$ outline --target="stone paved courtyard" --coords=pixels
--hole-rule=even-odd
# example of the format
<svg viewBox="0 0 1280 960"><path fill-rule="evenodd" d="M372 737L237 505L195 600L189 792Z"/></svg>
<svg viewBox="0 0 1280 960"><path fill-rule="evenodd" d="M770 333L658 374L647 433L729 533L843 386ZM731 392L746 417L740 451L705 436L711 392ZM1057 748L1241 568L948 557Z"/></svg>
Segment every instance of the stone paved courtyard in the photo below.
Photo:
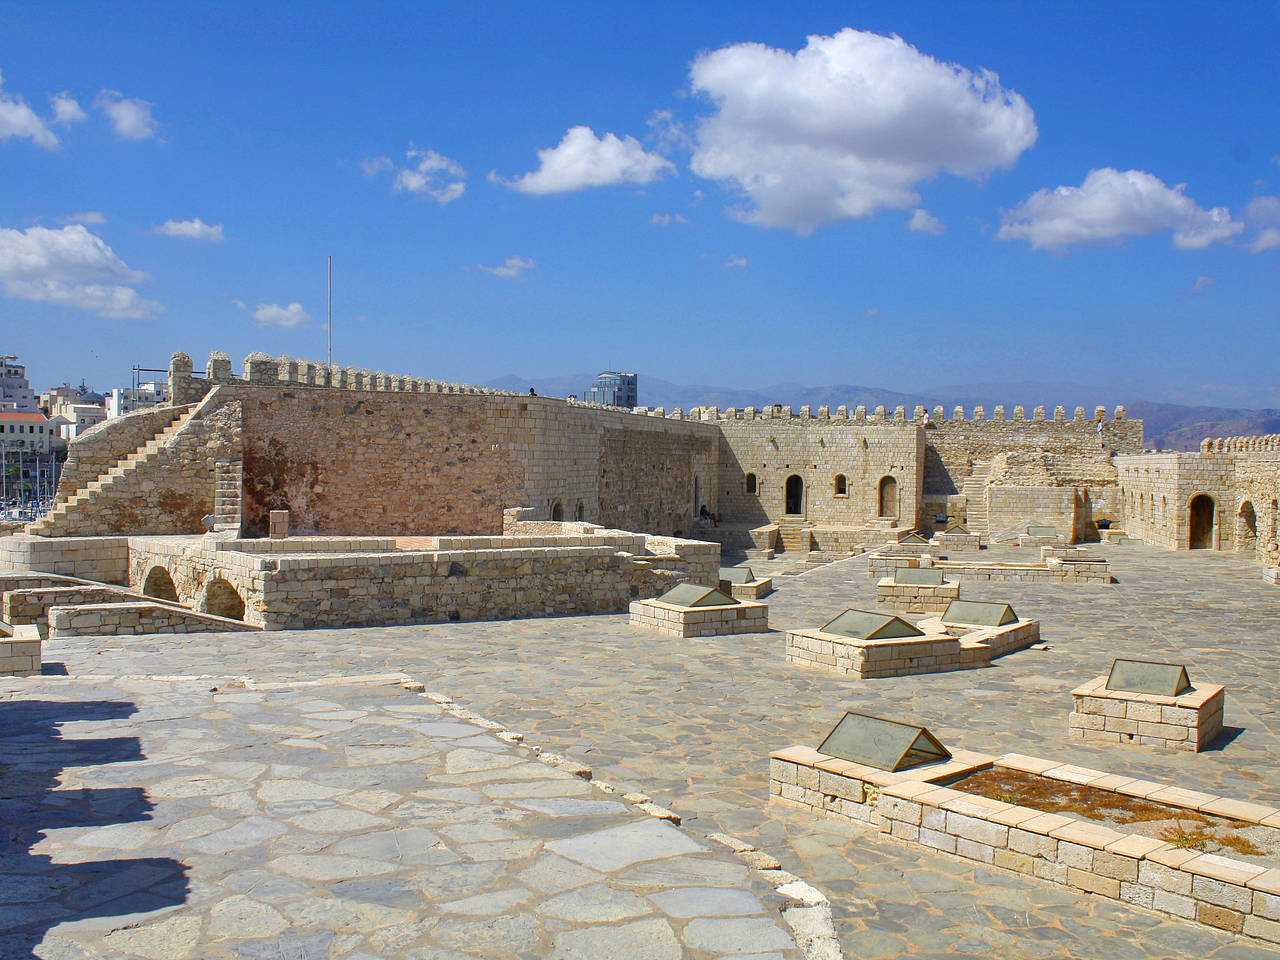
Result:
<svg viewBox="0 0 1280 960"><path fill-rule="evenodd" d="M70 675L0 683L8 716L47 713L51 722L89 719L90 738L139 737L156 769L112 776L137 757L90 755L71 764L88 785L125 784L146 793L93 821L102 841L85 849L84 829L67 823L31 849L28 860L54 854L61 863L143 857L154 881L135 881L139 898L158 897L170 923L233 931L215 941L227 956L546 956L579 931L660 918L690 957L708 947L660 905L661 887L688 884L651 874L655 887L619 890L618 876L595 880L603 889L647 899L648 911L625 921L562 920L542 909L555 894L506 875L506 860L482 886L434 879L471 860L462 846L546 841L565 821L510 794L485 804L511 818L479 823L460 812L456 824L415 818L415 801L396 793L401 829L431 831L459 861L403 863L373 851L345 854L388 866L359 896L318 892L345 905L326 920L310 910L305 889L274 895L276 884L324 885L324 879L299 868L272 871L266 895L252 898L262 854L230 851L225 871L212 875L200 838L285 821L268 852L283 859L319 856L347 832L306 805L331 797L263 797L268 780L302 781L333 789L407 791L476 791L475 781L440 779L454 750L506 757L513 749L485 734L425 738L434 765L423 771L421 757L387 755L377 769L393 786L363 783L346 767L352 726L396 715L386 696L355 683L281 695L281 702L209 699L209 683L76 679L192 675L283 681L402 672L543 745L586 762L600 779L646 793L684 816L680 842L705 844L704 835L721 830L754 843L831 897L841 944L849 957L1276 957L1280 950L1024 877L899 844L870 830L824 821L767 803L767 753L792 742L814 745L847 707L926 724L947 745L991 752L1018 751L1272 803L1280 800L1280 599L1251 559L1205 552L1169 553L1141 546L1105 547L1117 585L962 584L962 598L1011 601L1020 615L1039 618L1048 650L1019 651L980 671L880 680L847 680L783 663L783 629L820 624L848 605L874 608L874 582L859 557L796 573L794 562L751 563L779 587L768 601L774 632L689 641L631 630L624 615L374 629L53 641L44 654ZM1217 749L1194 755L1067 740L1071 688L1106 671L1115 655L1187 661L1193 679L1227 684L1226 735ZM167 956L94 941L58 926L62 887L39 907L51 932L40 956ZM756 898L765 912L747 915L782 932L770 895L722 853L676 853L722 864L718 887ZM216 818L209 834L170 837L139 820L142 803L162 812L174 801L187 805L164 820ZM234 781L225 794L167 799L154 790L191 774ZM600 808L599 815L569 817L573 832L639 820L639 815ZM84 701L136 703L140 711L129 718L72 708L65 715L59 704ZM398 941L379 946L365 916L395 910ZM477 894L486 896L487 921L464 920L444 907ZM286 930L315 946L253 953ZM261 904L243 929L225 898L242 896ZM466 939L497 923L510 925L499 946ZM1032 551L1003 548L984 552L983 560L1030 560ZM388 818L387 807L342 805L353 816ZM483 782L508 782L495 771L466 771ZM62 729L66 741L84 736L75 723ZM526 892L504 905L495 890ZM200 748L228 739L215 759ZM268 806L302 803L277 817ZM240 888L216 878L240 873ZM204 697L205 707L169 704ZM56 748L47 767L65 761Z"/></svg>

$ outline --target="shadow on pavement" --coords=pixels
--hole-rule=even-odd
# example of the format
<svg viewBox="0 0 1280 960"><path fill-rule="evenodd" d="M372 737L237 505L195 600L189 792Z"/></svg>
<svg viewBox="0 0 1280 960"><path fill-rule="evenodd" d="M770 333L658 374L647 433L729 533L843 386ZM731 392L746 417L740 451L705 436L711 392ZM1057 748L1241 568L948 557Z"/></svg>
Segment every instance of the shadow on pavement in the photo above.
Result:
<svg viewBox="0 0 1280 960"><path fill-rule="evenodd" d="M9 960L35 958L34 949L52 927L67 923L85 923L105 930L125 923L94 924L93 920L145 914L185 903L189 888L186 865L171 858L106 859L74 863L57 863L48 855L30 853L45 831L71 827L98 827L149 820L152 806L141 787L57 790L61 769L144 760L137 737L63 740L60 725L67 722L120 720L137 712L133 703L119 701L67 701L19 700L0 703L0 955Z"/></svg>

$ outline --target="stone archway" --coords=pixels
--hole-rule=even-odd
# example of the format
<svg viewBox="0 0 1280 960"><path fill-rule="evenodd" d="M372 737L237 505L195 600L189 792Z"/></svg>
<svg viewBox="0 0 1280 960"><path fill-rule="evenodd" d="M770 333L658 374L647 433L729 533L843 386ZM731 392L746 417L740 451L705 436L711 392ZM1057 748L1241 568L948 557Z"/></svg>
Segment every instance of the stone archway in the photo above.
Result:
<svg viewBox="0 0 1280 960"><path fill-rule="evenodd" d="M555 522L561 522L564 518L563 507L561 501L557 501L552 505L551 512L551 520Z"/></svg>
<svg viewBox="0 0 1280 960"><path fill-rule="evenodd" d="M789 515L804 515L804 480L798 475L790 475L785 482L785 513Z"/></svg>
<svg viewBox="0 0 1280 960"><path fill-rule="evenodd" d="M179 603L179 598L173 581L167 570L162 566L157 565L148 572L143 584L142 593L146 596L169 603Z"/></svg>
<svg viewBox="0 0 1280 960"><path fill-rule="evenodd" d="M1214 545L1213 541L1215 508L1214 500L1207 493L1194 496L1190 501L1188 507L1188 549L1212 549Z"/></svg>
<svg viewBox="0 0 1280 960"><path fill-rule="evenodd" d="M239 592L226 580L218 578L211 581L206 590L202 611L220 617L236 620L244 620L245 603Z"/></svg>
<svg viewBox="0 0 1280 960"><path fill-rule="evenodd" d="M883 476L879 482L878 489L878 516L882 518L897 518L899 514L899 508L898 485L896 479L892 476Z"/></svg>

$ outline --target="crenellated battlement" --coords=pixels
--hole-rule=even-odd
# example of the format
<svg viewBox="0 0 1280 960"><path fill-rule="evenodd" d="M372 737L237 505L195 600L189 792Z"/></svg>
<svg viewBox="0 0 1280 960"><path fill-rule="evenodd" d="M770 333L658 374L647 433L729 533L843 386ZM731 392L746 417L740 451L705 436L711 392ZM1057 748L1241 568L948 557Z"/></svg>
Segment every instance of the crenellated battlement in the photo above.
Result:
<svg viewBox="0 0 1280 960"><path fill-rule="evenodd" d="M707 406L690 408L687 414L679 407L669 413L663 408L637 407L634 412L641 415L710 421L793 420L803 421L822 420L848 420L866 422L927 425L935 426L953 423L1067 423L1126 422L1125 406L1117 406L1109 417L1105 406L1096 406L1092 416L1087 415L1085 406L1077 406L1069 419L1064 406L1055 406L1051 420L1046 415L1046 406L1036 406L1028 419L1024 406L1016 405L1008 416L1004 405L995 406L989 419L983 406L975 406L970 417L963 406L954 407L949 418L945 414L945 407L935 406L931 413L923 405L916 405L910 417L902 404L890 410L884 406L876 406L869 412L865 405L856 405L851 411L847 405L839 405L833 410L828 406L818 406L815 412L808 404L794 409L791 405L774 404L758 408L749 406L744 408Z"/></svg>
<svg viewBox="0 0 1280 960"><path fill-rule="evenodd" d="M203 378L194 376L191 358L183 352L175 353L170 362L171 396L175 405L197 401L214 386L224 384L281 384L374 392L523 396L517 392L319 362L283 355L274 358L263 352L250 353L243 362L243 376L236 377L230 357L223 351L213 351ZM1004 405L994 406L989 419L984 406L975 406L969 416L963 406L954 407L949 418L940 404L931 410L916 404L909 418L903 404L894 408L839 405L835 408L773 404L758 408L699 406L689 408L639 407L632 409L592 404L569 397L566 404L669 419L703 421L795 420L800 421L827 420L939 426L958 423L1068 423L1125 422L1125 407L1117 406L1109 418L1105 406L1096 406L1091 417L1078 405L1069 419L1065 406L1055 406L1050 420L1045 406L1035 406L1029 419L1024 406L1016 405L1008 415Z"/></svg>
<svg viewBox="0 0 1280 960"><path fill-rule="evenodd" d="M184 353L175 353L170 364L170 380L187 381L181 384L171 384L176 388L184 386L204 392L214 386L233 383L258 385L281 384L379 392L517 395L509 391L388 373L361 368L309 361L284 355L274 358L261 351L248 354L243 363L243 377L235 376L229 355L221 351L214 351L211 355L203 381L193 375L190 357ZM174 389L175 404L183 390Z"/></svg>
<svg viewBox="0 0 1280 960"><path fill-rule="evenodd" d="M1224 438L1204 438L1200 445L1200 452L1208 453L1231 452L1235 453L1248 452L1280 452L1280 434L1271 434L1252 436L1240 436Z"/></svg>

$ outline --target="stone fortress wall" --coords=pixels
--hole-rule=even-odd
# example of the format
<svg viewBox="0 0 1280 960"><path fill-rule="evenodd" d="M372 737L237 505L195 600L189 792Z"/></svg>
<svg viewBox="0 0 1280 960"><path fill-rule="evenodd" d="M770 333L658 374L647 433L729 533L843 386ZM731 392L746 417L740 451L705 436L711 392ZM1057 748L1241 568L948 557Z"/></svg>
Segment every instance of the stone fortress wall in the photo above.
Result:
<svg viewBox="0 0 1280 960"><path fill-rule="evenodd" d="M1270 569L1280 563L1280 545L1277 536L1280 519L1280 437L1272 436L1205 439L1197 453L1154 453L1116 458L1120 496L1124 511L1126 532L1145 541L1171 549L1214 549L1252 554Z"/></svg>
<svg viewBox="0 0 1280 960"><path fill-rule="evenodd" d="M638 417L632 413L561 401L251 355L242 378L232 377L225 355L212 355L206 378L192 377L189 358L179 353L170 370L177 407L109 421L85 435L85 457L73 450L53 513L29 532L50 536L132 533L201 533L203 516L218 513L218 463L229 465L238 476L236 527L251 535L265 535L269 510L289 510L295 532L337 535L484 534L501 532L504 507L532 506L549 520L588 520L610 526L680 536L692 527L699 492L716 490L716 427L675 416ZM172 435L147 436L162 424ZM181 514L165 506L170 500L183 506Z"/></svg>
<svg viewBox="0 0 1280 960"><path fill-rule="evenodd" d="M745 527L789 519L820 528L857 528L883 520L930 529L936 513L975 524L986 534L988 508L994 523L1049 522L1086 534L1093 516L1115 515L1113 454L1141 450L1142 423L1098 408L1090 420L1079 407L1069 419L1061 406L1048 418L1044 409L984 412L907 410L788 407L631 411L258 354L249 355L238 378L225 354L214 352L203 377L194 375L190 358L179 352L170 364L173 405L103 423L74 443L54 513L30 531L47 536L202 532L202 519L212 513L222 528L262 536L269 510L289 510L295 532L334 535L490 534L500 531L503 508L531 507L540 518L677 536L689 534L703 505L726 525Z"/></svg>

